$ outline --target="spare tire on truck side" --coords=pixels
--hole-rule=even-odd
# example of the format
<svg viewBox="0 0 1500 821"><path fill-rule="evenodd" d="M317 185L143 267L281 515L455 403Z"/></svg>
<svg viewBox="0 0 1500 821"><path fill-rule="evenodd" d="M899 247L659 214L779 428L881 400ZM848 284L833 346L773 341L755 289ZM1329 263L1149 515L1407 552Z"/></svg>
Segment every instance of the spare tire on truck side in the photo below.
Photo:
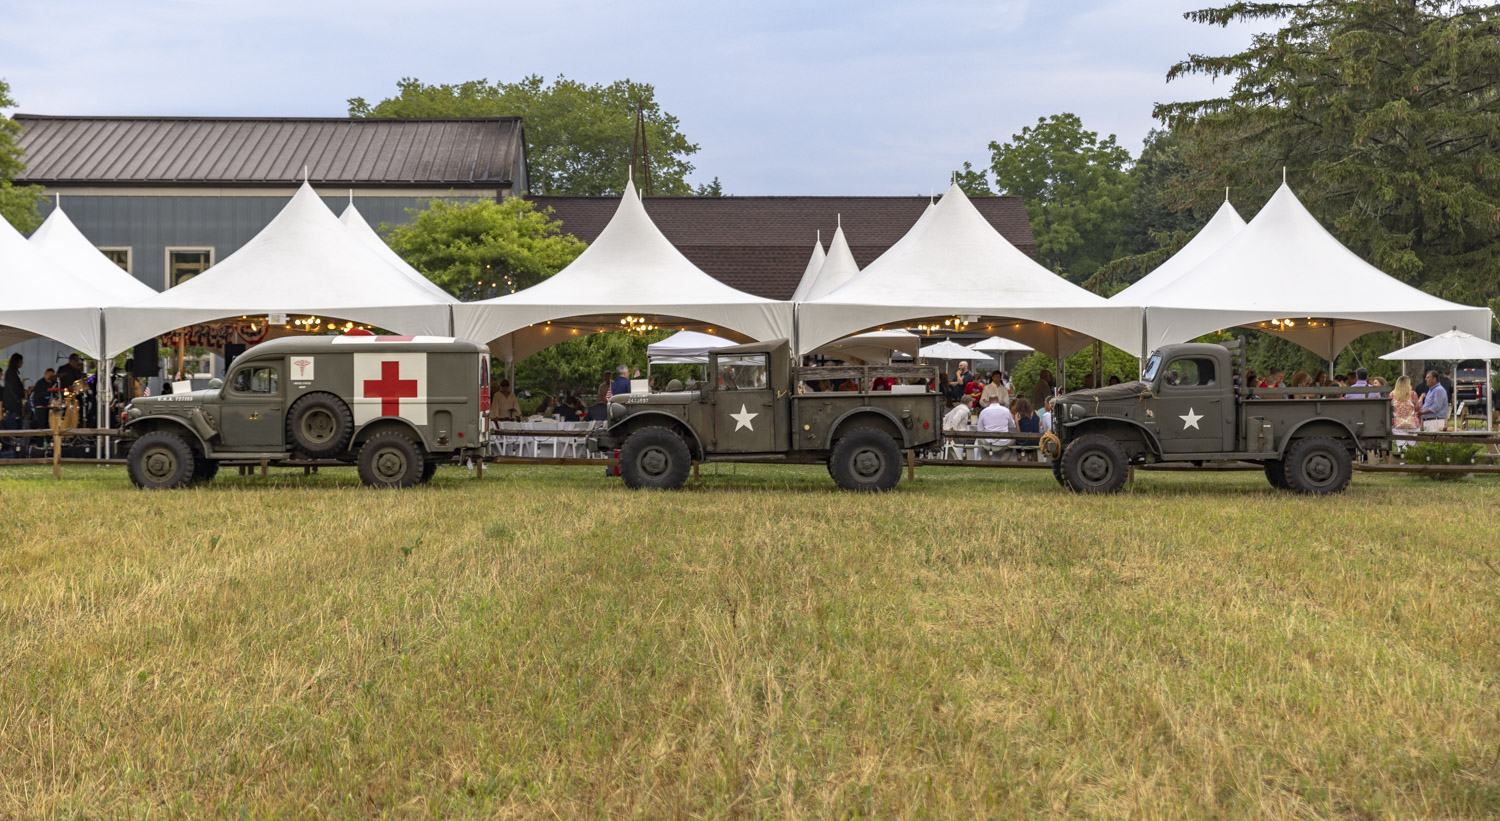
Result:
<svg viewBox="0 0 1500 821"><path fill-rule="evenodd" d="M332 458L346 451L352 436L354 425L351 411L345 402L337 396L326 392L313 392L298 398L292 405L288 413L286 422L288 439L297 450L312 458Z"/></svg>

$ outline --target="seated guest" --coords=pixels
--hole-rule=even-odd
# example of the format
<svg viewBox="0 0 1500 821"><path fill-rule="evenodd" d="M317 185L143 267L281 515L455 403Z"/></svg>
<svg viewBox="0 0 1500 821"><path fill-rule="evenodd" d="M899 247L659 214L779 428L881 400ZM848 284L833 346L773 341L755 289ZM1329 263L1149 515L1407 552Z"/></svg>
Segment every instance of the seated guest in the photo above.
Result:
<svg viewBox="0 0 1500 821"><path fill-rule="evenodd" d="M1042 410L1039 414L1039 419L1038 432L1044 434L1052 430L1053 416L1052 411L1054 399L1052 397L1048 397Z"/></svg>
<svg viewBox="0 0 1500 821"><path fill-rule="evenodd" d="M1119 376L1115 375L1110 375L1107 380L1107 386L1112 386L1121 384L1121 380Z"/></svg>
<svg viewBox="0 0 1500 821"><path fill-rule="evenodd" d="M1368 377L1368 372L1366 368L1361 367L1356 369L1355 374L1355 381L1348 387L1363 387L1372 384ZM1369 394L1359 393L1346 394L1346 398L1366 398Z"/></svg>
<svg viewBox="0 0 1500 821"><path fill-rule="evenodd" d="M581 421L585 415L586 411L582 404L581 400L574 394L570 394L562 405L557 408L557 413L561 422L574 422Z"/></svg>
<svg viewBox="0 0 1500 821"><path fill-rule="evenodd" d="M1258 388L1279 388L1284 387L1284 370L1278 367L1273 367L1268 373L1267 377L1258 384Z"/></svg>
<svg viewBox="0 0 1500 821"><path fill-rule="evenodd" d="M858 380L850 378L841 381L837 390L841 392L859 392L860 390Z"/></svg>
<svg viewBox="0 0 1500 821"><path fill-rule="evenodd" d="M1319 370L1313 378L1312 386L1321 387L1332 387L1333 383L1330 379L1328 372L1325 370Z"/></svg>
<svg viewBox="0 0 1500 821"><path fill-rule="evenodd" d="M1304 388L1313 387L1313 378L1303 371L1298 371L1293 374L1289 387L1296 388ZM1315 398L1313 394L1294 394L1292 398L1303 399Z"/></svg>
<svg viewBox="0 0 1500 821"><path fill-rule="evenodd" d="M889 377L877 377L872 380L872 390L877 391L889 391L894 383L894 379Z"/></svg>
<svg viewBox="0 0 1500 821"><path fill-rule="evenodd" d="M944 416L942 424L944 432L956 432L967 431L970 425L973 402L972 398L965 396Z"/></svg>
<svg viewBox="0 0 1500 821"><path fill-rule="evenodd" d="M974 397L976 405L980 407L987 407L981 400L984 388L988 381L981 381L981 377L976 373L972 373L969 381L965 383L962 395L969 395Z"/></svg>
<svg viewBox="0 0 1500 821"><path fill-rule="evenodd" d="M597 400L595 404L589 407L585 415L585 420L592 422L608 422L609 403L607 398L608 394L607 389L601 389L597 395Z"/></svg>
<svg viewBox="0 0 1500 821"><path fill-rule="evenodd" d="M552 419L557 413L557 401L552 395L546 395L534 413L532 418L545 419Z"/></svg>
<svg viewBox="0 0 1500 821"><path fill-rule="evenodd" d="M992 432L1002 433L1015 431L1015 422L1009 409L997 401L986 406L979 416L977 430L983 432ZM1009 459L1009 447L1014 443L1013 439L979 439L979 444L986 458L996 460Z"/></svg>
<svg viewBox="0 0 1500 821"><path fill-rule="evenodd" d="M1018 397L1011 409L1018 431L1029 433L1041 433L1039 415L1035 412L1030 403L1025 397Z"/></svg>

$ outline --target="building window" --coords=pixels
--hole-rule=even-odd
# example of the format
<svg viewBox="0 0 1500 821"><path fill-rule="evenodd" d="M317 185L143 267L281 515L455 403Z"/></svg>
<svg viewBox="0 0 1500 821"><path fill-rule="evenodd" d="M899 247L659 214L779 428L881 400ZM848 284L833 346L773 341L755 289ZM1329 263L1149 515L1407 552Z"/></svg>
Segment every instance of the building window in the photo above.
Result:
<svg viewBox="0 0 1500 821"><path fill-rule="evenodd" d="M124 271L128 273L132 273L132 266L131 262L132 250L130 247L99 247L98 250L108 259L117 265Z"/></svg>
<svg viewBox="0 0 1500 821"><path fill-rule="evenodd" d="M185 282L213 266L214 248L183 248L167 248L166 287L170 288Z"/></svg>

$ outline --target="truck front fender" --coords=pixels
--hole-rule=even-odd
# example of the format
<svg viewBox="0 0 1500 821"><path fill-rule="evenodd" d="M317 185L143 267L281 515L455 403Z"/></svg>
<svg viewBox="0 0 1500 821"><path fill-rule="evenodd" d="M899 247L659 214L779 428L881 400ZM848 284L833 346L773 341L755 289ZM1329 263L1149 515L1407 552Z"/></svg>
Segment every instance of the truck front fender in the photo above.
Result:
<svg viewBox="0 0 1500 821"><path fill-rule="evenodd" d="M201 453L206 451L206 438L185 418L168 415L150 415L127 421L120 428L122 433L134 438L149 432L163 430L180 434Z"/></svg>
<svg viewBox="0 0 1500 821"><path fill-rule="evenodd" d="M1278 452L1283 458L1290 445L1297 439L1315 435L1327 436L1337 439L1347 439L1353 442L1355 448L1362 451L1365 449L1358 435L1345 423L1340 420L1329 417L1315 417L1304 421L1287 432L1280 442Z"/></svg>
<svg viewBox="0 0 1500 821"><path fill-rule="evenodd" d="M607 434L618 444L640 427L653 425L681 430L688 436L695 455L701 457L706 451L698 434L692 427L679 417L663 411L651 410L634 413L608 429Z"/></svg>
<svg viewBox="0 0 1500 821"><path fill-rule="evenodd" d="M831 449L834 442L850 422L856 422L860 416L873 417L868 421L875 422L874 426L891 434L900 441L903 449L910 447L910 438L907 430L893 413L883 408L872 406L861 406L848 411L836 418L829 427L829 431L824 443L825 448Z"/></svg>
<svg viewBox="0 0 1500 821"><path fill-rule="evenodd" d="M1070 440L1085 433L1098 432L1120 441L1125 432L1140 437L1150 455L1161 457L1162 451L1159 439L1155 433L1143 425L1132 420L1119 418L1089 417L1080 420L1064 423L1060 426L1070 431Z"/></svg>

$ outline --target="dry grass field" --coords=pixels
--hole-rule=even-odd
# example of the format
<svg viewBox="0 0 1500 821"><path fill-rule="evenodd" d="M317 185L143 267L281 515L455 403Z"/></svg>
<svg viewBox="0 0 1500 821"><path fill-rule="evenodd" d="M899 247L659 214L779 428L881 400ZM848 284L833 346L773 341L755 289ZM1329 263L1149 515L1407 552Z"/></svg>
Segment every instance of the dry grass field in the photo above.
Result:
<svg viewBox="0 0 1500 821"><path fill-rule="evenodd" d="M493 468L480 483L455 467L415 492L369 492L347 470L222 479L203 489L143 495L118 468L68 467L58 482L43 468L0 471L0 817L903 817L1124 816L1495 817L1500 807L1500 483L1361 476L1341 498L1309 499L1273 493L1258 474L1143 475L1117 498L1078 498L1059 490L1047 472L926 469L892 495L859 497L837 493L821 468L720 466L677 494L630 493L594 468Z"/></svg>

